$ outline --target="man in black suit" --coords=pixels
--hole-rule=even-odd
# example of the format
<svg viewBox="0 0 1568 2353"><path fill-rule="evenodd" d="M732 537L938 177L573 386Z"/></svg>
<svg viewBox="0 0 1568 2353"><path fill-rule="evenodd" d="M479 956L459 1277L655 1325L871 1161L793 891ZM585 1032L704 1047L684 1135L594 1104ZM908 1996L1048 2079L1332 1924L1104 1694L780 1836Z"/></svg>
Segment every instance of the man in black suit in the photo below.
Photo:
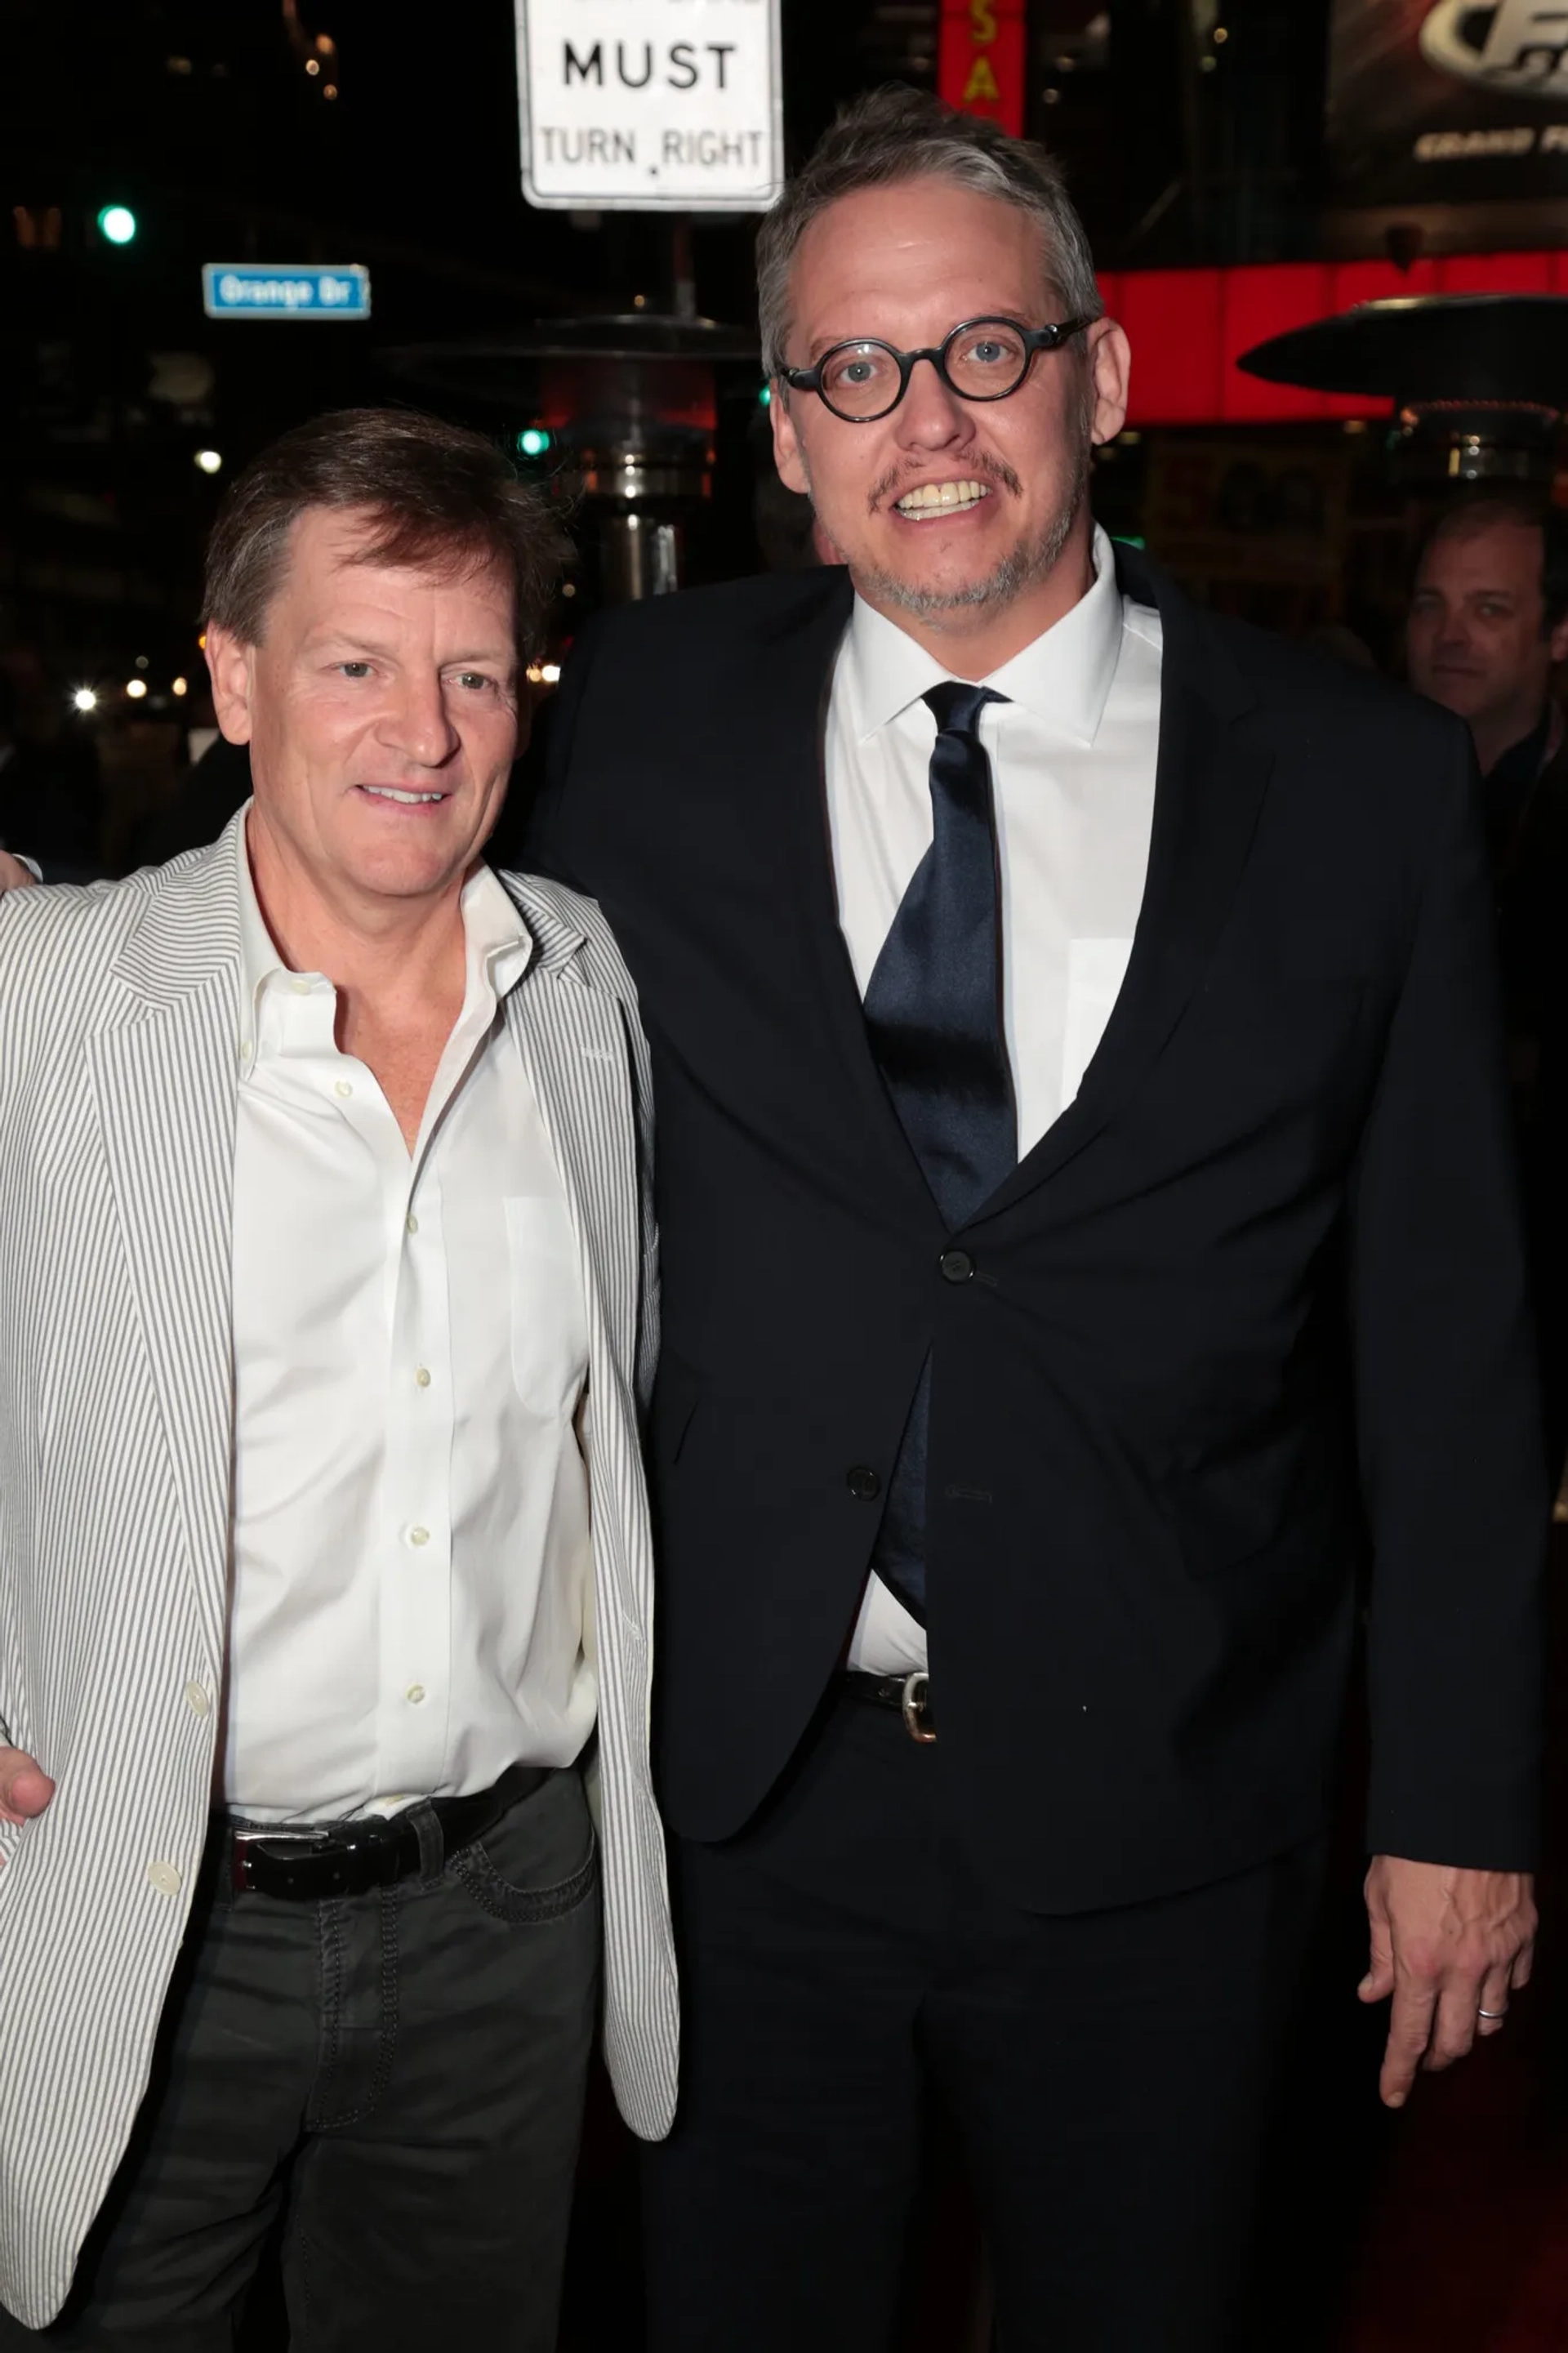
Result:
<svg viewBox="0 0 1568 2353"><path fill-rule="evenodd" d="M1130 361L1052 166L992 127L892 90L841 120L763 226L759 270L778 461L847 565L612 612L584 634L563 687L534 847L601 900L636 976L656 1065L666 1345L651 1436L662 1525L659 1734L689 2019L679 2119L648 2172L654 2345L663 2353L887 2345L930 2095L954 2117L980 2193L1005 2347L1208 2353L1226 2342L1269 2084L1313 1909L1363 1561L1369 1560L1371 1958L1361 1998L1394 2000L1381 2090L1391 2105L1500 2024L1531 1965L1538 1741L1538 1579L1545 1519L1473 761L1448 715L1190 605L1165 576L1095 530L1084 498L1090 448L1120 429Z"/></svg>

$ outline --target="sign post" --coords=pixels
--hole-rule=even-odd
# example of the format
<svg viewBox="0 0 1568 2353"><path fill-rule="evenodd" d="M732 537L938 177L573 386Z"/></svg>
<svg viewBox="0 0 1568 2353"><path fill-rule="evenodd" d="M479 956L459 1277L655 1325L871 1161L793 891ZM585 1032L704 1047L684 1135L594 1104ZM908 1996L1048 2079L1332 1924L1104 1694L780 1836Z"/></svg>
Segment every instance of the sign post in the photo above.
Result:
<svg viewBox="0 0 1568 2353"><path fill-rule="evenodd" d="M528 202L545 208L723 211L765 210L778 194L783 179L780 0L515 0L521 124L522 184Z"/></svg>

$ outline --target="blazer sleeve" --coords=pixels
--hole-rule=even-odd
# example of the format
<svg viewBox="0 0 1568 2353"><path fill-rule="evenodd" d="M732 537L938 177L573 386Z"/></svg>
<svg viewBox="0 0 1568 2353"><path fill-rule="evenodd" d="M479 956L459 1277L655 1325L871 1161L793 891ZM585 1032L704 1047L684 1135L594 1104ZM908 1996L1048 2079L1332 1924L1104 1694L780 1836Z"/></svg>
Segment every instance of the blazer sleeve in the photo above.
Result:
<svg viewBox="0 0 1568 2353"><path fill-rule="evenodd" d="M1472 754L1456 729L1428 772L1440 812L1376 1096L1359 1151L1350 1208L1351 1308L1360 1453L1373 1550L1368 1634L1371 1765L1368 1835L1371 1851L1454 1866L1533 1869L1539 1837L1542 1693L1542 1584L1549 1506L1495 965L1494 921Z"/></svg>
<svg viewBox="0 0 1568 2353"><path fill-rule="evenodd" d="M634 1079L637 1111L640 1255L641 1272L635 1385L639 1413L645 1424L651 1402L658 1358L660 1329L660 1274L654 1183L655 1129L650 1064L647 1042L634 1014L632 1024Z"/></svg>

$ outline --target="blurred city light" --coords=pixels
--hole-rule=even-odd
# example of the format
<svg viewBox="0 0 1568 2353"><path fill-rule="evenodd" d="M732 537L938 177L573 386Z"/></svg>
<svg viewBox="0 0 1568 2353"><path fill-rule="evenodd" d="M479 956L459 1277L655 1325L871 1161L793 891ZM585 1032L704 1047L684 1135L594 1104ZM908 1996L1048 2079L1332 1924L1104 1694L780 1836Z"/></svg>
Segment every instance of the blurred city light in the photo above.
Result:
<svg viewBox="0 0 1568 2353"><path fill-rule="evenodd" d="M195 462L200 470L208 475L215 475L221 470L223 460L221 453L213 448L201 448L195 453Z"/></svg>
<svg viewBox="0 0 1568 2353"><path fill-rule="evenodd" d="M72 707L79 712L84 714L97 709L98 698L95 691L89 687L81 687L74 691L71 697Z"/></svg>
<svg viewBox="0 0 1568 2353"><path fill-rule="evenodd" d="M140 677L134 677L126 683L125 692L128 697L133 700L140 700L146 696L148 690L146 681Z"/></svg>
<svg viewBox="0 0 1568 2353"><path fill-rule="evenodd" d="M542 682L546 684L555 684L559 680L561 674L560 664L546 662L542 667L541 674Z"/></svg>
<svg viewBox="0 0 1568 2353"><path fill-rule="evenodd" d="M771 406L771 385L765 381L760 388L758 396L759 405L764 407Z"/></svg>
<svg viewBox="0 0 1568 2353"><path fill-rule="evenodd" d="M172 692L176 697L183 697L188 692L188 681L184 677L181 676L175 678L172 682Z"/></svg>
<svg viewBox="0 0 1568 2353"><path fill-rule="evenodd" d="M519 453L529 458L537 458L546 454L551 445L551 434L543 427L532 427L522 430L516 437L516 446Z"/></svg>
<svg viewBox="0 0 1568 2353"><path fill-rule="evenodd" d="M110 204L101 208L97 215L97 227L106 240L118 247L129 245L137 236L138 224L135 213L123 204Z"/></svg>

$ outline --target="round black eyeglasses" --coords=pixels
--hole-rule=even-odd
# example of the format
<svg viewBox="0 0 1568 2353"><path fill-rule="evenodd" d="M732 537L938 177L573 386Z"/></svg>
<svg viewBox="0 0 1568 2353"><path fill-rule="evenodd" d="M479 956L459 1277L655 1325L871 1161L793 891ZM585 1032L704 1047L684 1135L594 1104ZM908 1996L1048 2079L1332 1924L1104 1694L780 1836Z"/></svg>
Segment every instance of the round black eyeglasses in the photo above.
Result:
<svg viewBox="0 0 1568 2353"><path fill-rule="evenodd" d="M1008 318L984 317L959 323L938 346L903 352L878 339L860 339L836 343L809 368L780 368L780 375L795 390L816 392L832 413L847 422L872 422L890 413L904 397L916 362L929 360L952 392L967 401L1003 400L1020 388L1037 353L1054 351L1091 322L1088 318L1075 318L1032 329Z"/></svg>

